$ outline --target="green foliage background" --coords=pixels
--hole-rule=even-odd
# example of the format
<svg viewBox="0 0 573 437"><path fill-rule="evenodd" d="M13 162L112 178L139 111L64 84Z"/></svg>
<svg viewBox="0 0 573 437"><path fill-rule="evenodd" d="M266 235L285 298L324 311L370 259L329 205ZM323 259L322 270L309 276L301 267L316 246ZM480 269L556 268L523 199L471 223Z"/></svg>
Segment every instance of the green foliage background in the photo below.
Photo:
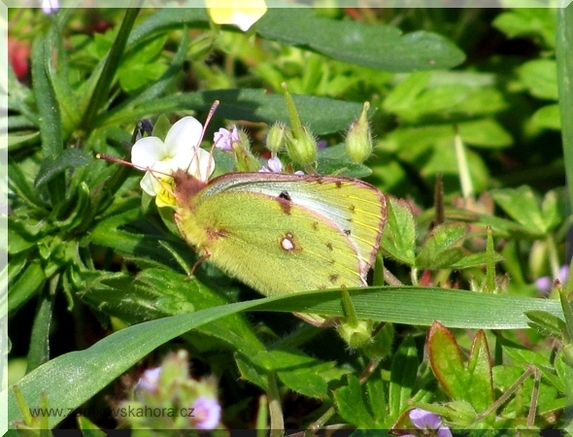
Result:
<svg viewBox="0 0 573 437"><path fill-rule="evenodd" d="M178 347L188 348L197 366L218 377L226 427L248 428L260 393L282 401L286 427L303 429L313 424L383 429L404 428L405 413L414 405L435 408L450 426L469 429L562 428L571 433L572 381L570 346L573 335L569 282L542 299L534 281L543 275L554 279L568 259L564 240L570 225L570 195L565 188L573 142L570 130L571 101L571 8L564 9L271 9L247 32L211 23L205 9L62 10L49 16L30 9L10 10L10 39L30 49L30 69L19 77L10 69L9 98L9 213L7 217L9 236L8 296L11 375L29 406L39 405L41 393L47 393L49 406L73 409L109 405L104 396L119 401L126 390L116 378L128 371L132 375ZM249 133L255 151L261 152L267 126L289 120L280 84L287 83L303 121L328 147L319 152L318 171L364 178L392 197L380 255L370 287L350 292L359 318L376 322L377 333L369 347L351 352L334 331L306 325L288 313L302 311L334 316L348 316L338 293L322 291L264 299L204 262L191 279L185 277L197 258L191 249L165 226L154 205L141 201L138 171L94 159L96 153L127 156L137 120L167 115L173 121L192 112L201 121L214 100L222 101L206 137L229 121L239 121ZM370 102L375 152L362 166L353 165L343 150L344 133L366 102ZM534 423L528 418L533 382L528 380L503 406L481 416L533 364L541 374ZM11 393L8 413L11 426L21 425L23 414ZM118 425L104 414L87 418L102 428ZM49 417L48 426L83 426L61 417ZM464 358L447 369L440 365L459 355ZM360 377L369 365L373 369L366 382Z"/></svg>

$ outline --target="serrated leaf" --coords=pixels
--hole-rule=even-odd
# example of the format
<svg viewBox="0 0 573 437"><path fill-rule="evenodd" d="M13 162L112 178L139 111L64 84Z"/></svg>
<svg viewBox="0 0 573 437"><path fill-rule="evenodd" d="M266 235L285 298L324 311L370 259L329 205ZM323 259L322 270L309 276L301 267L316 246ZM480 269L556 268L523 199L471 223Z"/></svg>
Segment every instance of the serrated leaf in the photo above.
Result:
<svg viewBox="0 0 573 437"><path fill-rule="evenodd" d="M530 319L529 325L544 335L550 335L558 339L562 337L564 332L566 332L566 326L564 321L553 315L542 311L529 311L524 314Z"/></svg>
<svg viewBox="0 0 573 437"><path fill-rule="evenodd" d="M487 255L484 253L477 253L464 256L463 258L453 264L451 264L449 268L462 270L474 267L485 266L487 262ZM503 261L506 259L501 255L495 252L494 257L494 263L498 263Z"/></svg>
<svg viewBox="0 0 573 437"><path fill-rule="evenodd" d="M418 354L415 342L412 337L406 337L397 351L392 362L391 373L392 377L389 385L388 398L389 415L394 418L398 416L407 406L407 402L411 397L413 388L415 383L419 365Z"/></svg>
<svg viewBox="0 0 573 437"><path fill-rule="evenodd" d="M242 379L244 379L260 387L265 390L268 390L268 371L262 367L258 366L241 354L235 352L235 360Z"/></svg>
<svg viewBox="0 0 573 437"><path fill-rule="evenodd" d="M408 204L405 200L387 196L387 219L382 237L381 246L384 251L390 256L396 260L410 266L415 266L415 248L416 226L412 211Z"/></svg>
<svg viewBox="0 0 573 437"><path fill-rule="evenodd" d="M416 266L420 268L436 269L449 267L457 262L463 257L464 253L462 249L458 247L463 241L469 229L467 225L462 223L445 223L434 228L427 237L426 241L424 242L416 259Z"/></svg>
<svg viewBox="0 0 573 437"><path fill-rule="evenodd" d="M496 189L491 191L492 198L507 214L519 223L523 225L528 232L535 235L543 235L547 232L548 228L542 215L540 208L539 201L536 195L529 186L522 186L518 188Z"/></svg>
<svg viewBox="0 0 573 437"><path fill-rule="evenodd" d="M465 399L473 406L475 410L481 412L486 410L494 401L492 374L489 349L484 330L479 330L474 337L470 354L467 365L467 378L466 395Z"/></svg>
<svg viewBox="0 0 573 437"><path fill-rule="evenodd" d="M367 406L368 404L365 394L357 379L354 375L348 375L348 383L346 387L342 387L334 392L334 397L338 412L348 422L358 428L376 428L377 424Z"/></svg>

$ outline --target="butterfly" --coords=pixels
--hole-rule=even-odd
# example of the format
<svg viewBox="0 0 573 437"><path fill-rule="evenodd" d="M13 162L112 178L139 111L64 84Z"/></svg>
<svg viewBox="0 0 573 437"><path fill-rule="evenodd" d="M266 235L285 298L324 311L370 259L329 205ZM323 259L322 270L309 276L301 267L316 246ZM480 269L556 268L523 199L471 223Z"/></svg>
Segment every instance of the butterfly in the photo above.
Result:
<svg viewBox="0 0 573 437"><path fill-rule="evenodd" d="M191 245L199 249L203 257L227 273L267 296L281 295L308 290L366 286L366 276L377 254L386 217L386 203L384 195L375 187L360 180L340 177L248 172L228 173L205 183L182 171L176 171L173 176L176 203L175 221L184 239Z"/></svg>

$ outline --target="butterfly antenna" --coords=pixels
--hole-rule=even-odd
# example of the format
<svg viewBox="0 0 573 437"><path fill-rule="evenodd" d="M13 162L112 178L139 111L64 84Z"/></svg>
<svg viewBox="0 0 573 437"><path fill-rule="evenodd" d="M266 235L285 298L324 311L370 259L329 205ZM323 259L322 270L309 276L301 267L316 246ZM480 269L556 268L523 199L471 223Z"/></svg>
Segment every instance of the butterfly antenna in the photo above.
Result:
<svg viewBox="0 0 573 437"><path fill-rule="evenodd" d="M175 197L175 195L171 189L171 187L159 178L158 178L155 173L170 177L173 175L156 170L151 169L150 167L146 167L138 166L130 162L114 156L102 153L97 153L95 157L99 159L121 164L127 166L140 170L149 172L153 178L157 180L157 181L167 192Z"/></svg>
<svg viewBox="0 0 573 437"><path fill-rule="evenodd" d="M213 117L216 110L220 103L220 100L215 100L211 106L202 129L201 135L197 145L199 147L204 138L207 128L210 122ZM186 172L188 172L194 160L197 156L197 153L195 155L187 167ZM211 174L210 162L207 170L207 174ZM210 151L211 157L213 153L213 146Z"/></svg>

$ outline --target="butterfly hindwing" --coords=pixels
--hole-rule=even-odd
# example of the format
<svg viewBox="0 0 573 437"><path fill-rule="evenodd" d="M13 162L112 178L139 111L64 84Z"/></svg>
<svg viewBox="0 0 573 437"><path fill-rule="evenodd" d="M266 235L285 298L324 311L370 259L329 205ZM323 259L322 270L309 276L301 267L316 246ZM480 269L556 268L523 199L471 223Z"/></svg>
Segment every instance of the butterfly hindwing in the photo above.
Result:
<svg viewBox="0 0 573 437"><path fill-rule="evenodd" d="M180 209L177 214L179 228L188 242L206 251L211 262L267 296L316 289L366 286L357 248L353 240L339 230L338 226L323 216L303 206L293 203L285 192L272 196L255 191L223 190L207 195L197 194L194 210Z"/></svg>

